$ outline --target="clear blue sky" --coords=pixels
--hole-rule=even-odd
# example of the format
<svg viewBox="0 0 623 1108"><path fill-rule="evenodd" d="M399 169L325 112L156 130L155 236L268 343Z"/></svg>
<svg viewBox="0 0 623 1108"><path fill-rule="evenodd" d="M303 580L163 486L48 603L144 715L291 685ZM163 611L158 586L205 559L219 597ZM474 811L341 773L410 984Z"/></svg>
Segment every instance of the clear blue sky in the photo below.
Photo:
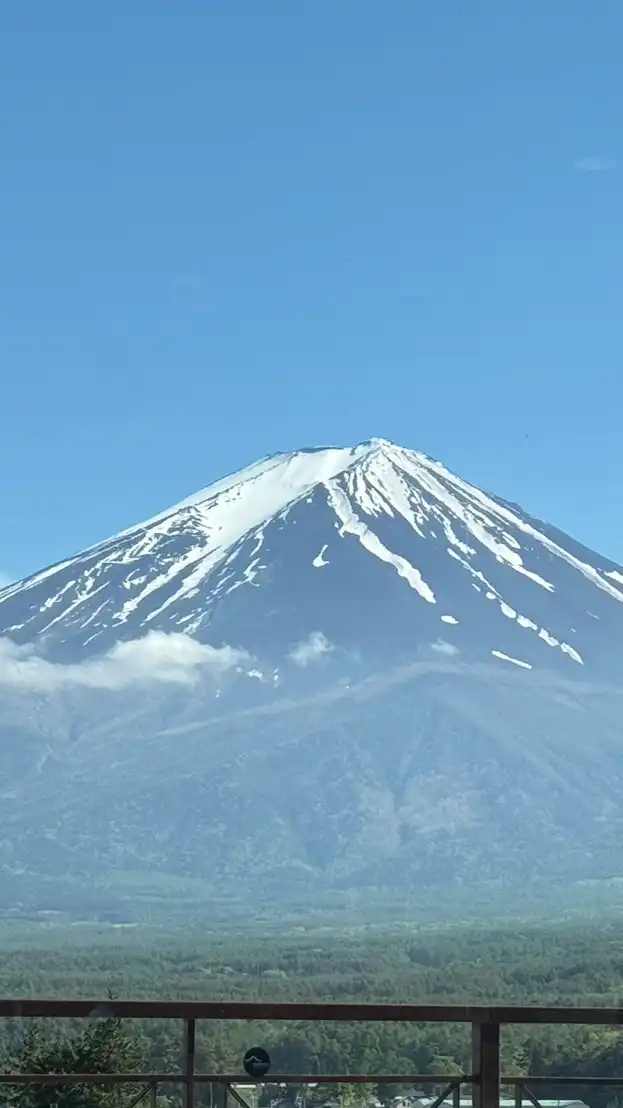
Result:
<svg viewBox="0 0 623 1108"><path fill-rule="evenodd" d="M0 16L0 367L0 568L19 576L105 537L265 453L307 445L353 443L376 434L427 451L468 478L506 495L623 562L623 368L622 3L618 0L186 0L27 0L2 5Z"/></svg>

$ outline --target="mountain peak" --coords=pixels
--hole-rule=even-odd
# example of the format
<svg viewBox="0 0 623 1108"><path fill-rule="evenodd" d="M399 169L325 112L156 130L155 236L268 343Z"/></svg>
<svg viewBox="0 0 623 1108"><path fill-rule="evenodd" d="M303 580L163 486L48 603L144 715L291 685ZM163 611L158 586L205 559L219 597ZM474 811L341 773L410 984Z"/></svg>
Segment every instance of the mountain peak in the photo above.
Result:
<svg viewBox="0 0 623 1108"><path fill-rule="evenodd" d="M380 448L384 441L373 439L353 447L316 447L272 454L208 485L153 517L118 534L118 538L152 525L185 509L210 507L226 495L228 508L235 503L239 512L243 501L246 511L239 514L259 521L265 514L274 514L315 486L329 480ZM235 489L240 491L233 495Z"/></svg>
<svg viewBox="0 0 623 1108"><path fill-rule="evenodd" d="M331 446L303 448L271 454L210 484L150 518L132 526L113 536L117 539L151 526L186 509L210 506L225 494L230 494L235 488L253 490L254 511L249 514L256 518L261 510L275 513L317 485L322 484L367 458L380 453L398 458L401 454L415 458L426 457L407 450L383 438L372 438L350 447ZM235 500L247 500L243 493L239 493ZM262 510L259 504L262 499Z"/></svg>
<svg viewBox="0 0 623 1108"><path fill-rule="evenodd" d="M379 437L349 447L311 448L272 455L227 476L153 518L0 592L0 697L5 739L2 769L5 854L21 901L22 876L41 866L77 875L143 870L207 877L211 894L218 881L260 881L370 884L509 873L551 872L566 841L578 873L615 872L621 848L616 817L623 792L619 761L623 571L552 527L451 473L440 462Z"/></svg>
<svg viewBox="0 0 623 1108"><path fill-rule="evenodd" d="M0 598L0 630L25 641L41 636L65 650L74 639L94 650L156 630L213 636L217 627L222 641L231 643L233 621L227 611L257 608L259 622L248 644L238 632L235 645L255 646L262 636L262 612L270 594L269 612L293 609L289 594L296 579L302 603L317 595L315 614L332 625L335 600L350 597L349 611L367 609L369 621L385 620L390 609L405 641L423 634L429 642L436 622L452 628L457 651L465 657L467 636L480 643L482 626L492 625L487 655L528 667L552 664L552 650L571 667L585 665L585 645L597 640L600 654L611 652L610 636L604 637L605 624L618 628L623 608L623 577L620 570L529 515L458 477L430 457L377 437L352 446L302 449L271 455L241 469L68 561L7 588ZM290 630L272 634L287 643ZM456 647L443 637L447 656ZM327 631L321 622L305 632ZM467 654L482 658L481 645Z"/></svg>

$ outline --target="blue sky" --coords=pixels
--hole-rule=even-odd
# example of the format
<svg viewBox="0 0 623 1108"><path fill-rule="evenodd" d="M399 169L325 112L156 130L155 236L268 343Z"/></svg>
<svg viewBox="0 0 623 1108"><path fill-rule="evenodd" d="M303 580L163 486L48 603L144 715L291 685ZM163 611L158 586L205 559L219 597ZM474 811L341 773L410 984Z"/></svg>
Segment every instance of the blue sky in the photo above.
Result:
<svg viewBox="0 0 623 1108"><path fill-rule="evenodd" d="M19 576L103 538L265 453L306 445L354 443L377 434L426 451L472 480L524 505L622 562L623 401L621 136L623 8L619 0L474 0L460 4L437 0L88 0L4 4L0 18L1 163L0 336L0 568Z"/></svg>

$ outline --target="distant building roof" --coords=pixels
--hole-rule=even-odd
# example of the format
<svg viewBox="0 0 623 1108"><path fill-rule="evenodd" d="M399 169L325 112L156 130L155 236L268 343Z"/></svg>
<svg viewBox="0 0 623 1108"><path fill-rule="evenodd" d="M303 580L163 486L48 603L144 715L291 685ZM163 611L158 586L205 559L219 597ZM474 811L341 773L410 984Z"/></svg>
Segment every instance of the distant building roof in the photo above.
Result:
<svg viewBox="0 0 623 1108"><path fill-rule="evenodd" d="M541 1108L588 1108L585 1102L574 1098L570 1099L543 1099L537 1098ZM427 1108L434 1103L436 1098L432 1096L419 1097L417 1103L423 1108ZM515 1098L507 1098L501 1097L499 1103L501 1108L516 1108L516 1103ZM460 1108L472 1108L472 1097L461 1098L460 1103ZM442 1104L448 1104L452 1103L452 1093L449 1093ZM524 1104L528 1105L528 1098L524 1095Z"/></svg>

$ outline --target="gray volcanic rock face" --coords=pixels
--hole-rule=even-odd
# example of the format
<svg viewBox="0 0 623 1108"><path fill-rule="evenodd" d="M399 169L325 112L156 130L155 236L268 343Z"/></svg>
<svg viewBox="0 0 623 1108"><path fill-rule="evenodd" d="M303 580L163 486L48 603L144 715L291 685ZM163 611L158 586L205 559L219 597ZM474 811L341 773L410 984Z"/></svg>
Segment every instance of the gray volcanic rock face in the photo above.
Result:
<svg viewBox="0 0 623 1108"><path fill-rule="evenodd" d="M0 862L9 900L16 889L36 900L45 878L68 873L77 887L115 872L149 871L197 877L223 890L235 882L279 888L407 884L535 874L605 877L617 873L623 780L621 733L623 571L551 527L463 481L429 458L379 439L350 449L312 450L273 456L200 492L156 518L0 592L0 787L2 791Z"/></svg>

